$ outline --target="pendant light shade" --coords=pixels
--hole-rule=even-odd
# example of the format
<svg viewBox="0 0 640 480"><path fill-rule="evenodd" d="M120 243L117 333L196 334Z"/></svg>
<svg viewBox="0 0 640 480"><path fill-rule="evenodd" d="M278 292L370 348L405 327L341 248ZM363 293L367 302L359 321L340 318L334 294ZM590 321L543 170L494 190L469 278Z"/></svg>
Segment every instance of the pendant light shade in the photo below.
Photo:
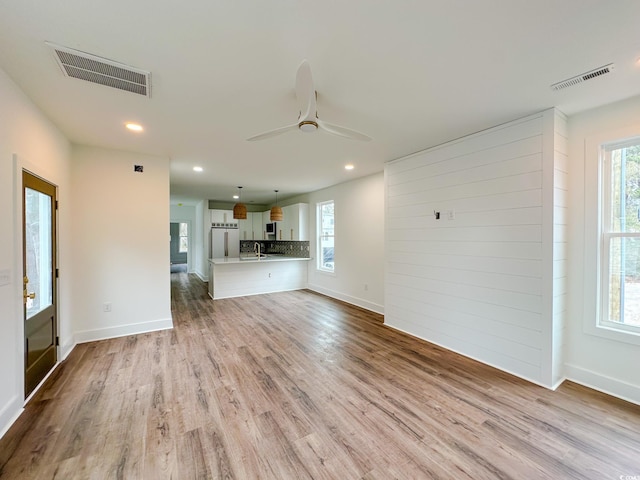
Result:
<svg viewBox="0 0 640 480"><path fill-rule="evenodd" d="M238 194L239 199L238 203L235 204L233 208L233 217L234 219L238 219L245 220L247 217L247 209L245 204L241 203L241 192L242 186L238 186L239 192L239 196Z"/></svg>
<svg viewBox="0 0 640 480"><path fill-rule="evenodd" d="M277 196L278 190L275 190L276 196L276 205L273 206L270 211L270 220L273 222L278 221L282 221L283 219L283 212L281 207L277 205Z"/></svg>

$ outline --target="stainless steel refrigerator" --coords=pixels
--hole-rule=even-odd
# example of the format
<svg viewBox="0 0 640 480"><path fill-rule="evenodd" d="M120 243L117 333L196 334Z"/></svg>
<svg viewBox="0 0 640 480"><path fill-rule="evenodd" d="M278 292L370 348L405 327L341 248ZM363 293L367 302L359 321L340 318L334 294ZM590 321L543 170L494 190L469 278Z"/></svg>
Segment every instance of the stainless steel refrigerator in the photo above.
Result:
<svg viewBox="0 0 640 480"><path fill-rule="evenodd" d="M209 248L209 258L235 257L239 257L239 231L237 223L213 223L210 231Z"/></svg>

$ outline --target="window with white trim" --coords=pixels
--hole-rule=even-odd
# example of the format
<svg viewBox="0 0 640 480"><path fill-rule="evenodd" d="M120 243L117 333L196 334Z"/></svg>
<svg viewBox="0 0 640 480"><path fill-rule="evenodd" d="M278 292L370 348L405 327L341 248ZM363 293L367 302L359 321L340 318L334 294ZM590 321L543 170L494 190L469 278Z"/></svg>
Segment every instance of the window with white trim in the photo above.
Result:
<svg viewBox="0 0 640 480"><path fill-rule="evenodd" d="M600 181L600 306L599 325L606 328L640 334L640 137L603 144L601 148Z"/></svg>
<svg viewBox="0 0 640 480"><path fill-rule="evenodd" d="M179 223L179 253L188 253L188 223Z"/></svg>
<svg viewBox="0 0 640 480"><path fill-rule="evenodd" d="M335 234L335 227L334 204L333 200L330 201L322 202L317 204L317 232L318 236L317 249L317 268L322 271L335 272L334 248Z"/></svg>

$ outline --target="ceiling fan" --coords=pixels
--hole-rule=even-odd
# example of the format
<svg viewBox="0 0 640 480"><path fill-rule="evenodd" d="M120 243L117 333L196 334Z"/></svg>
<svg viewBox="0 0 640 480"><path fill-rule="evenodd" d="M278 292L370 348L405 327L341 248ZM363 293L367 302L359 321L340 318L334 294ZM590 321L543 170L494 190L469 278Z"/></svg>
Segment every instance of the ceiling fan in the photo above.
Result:
<svg viewBox="0 0 640 480"><path fill-rule="evenodd" d="M372 139L368 136L359 132L343 127L335 125L319 119L317 113L317 93L314 88L310 66L307 60L304 60L298 69L296 77L296 95L300 110L297 122L293 124L271 130L251 137L246 140L251 141L263 140L275 136L297 129L303 132L314 132L319 129L324 131L330 134L352 139L363 141L371 141Z"/></svg>

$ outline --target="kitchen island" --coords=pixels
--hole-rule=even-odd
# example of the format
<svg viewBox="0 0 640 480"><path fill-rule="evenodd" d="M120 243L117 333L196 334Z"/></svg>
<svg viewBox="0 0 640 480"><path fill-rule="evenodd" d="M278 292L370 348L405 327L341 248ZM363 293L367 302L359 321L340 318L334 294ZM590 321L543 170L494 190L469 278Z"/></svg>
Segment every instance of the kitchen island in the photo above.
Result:
<svg viewBox="0 0 640 480"><path fill-rule="evenodd" d="M254 256L213 258L209 260L209 294L213 299L217 299L301 289L306 288L308 263L311 259L307 258L273 255L268 255L259 258Z"/></svg>

